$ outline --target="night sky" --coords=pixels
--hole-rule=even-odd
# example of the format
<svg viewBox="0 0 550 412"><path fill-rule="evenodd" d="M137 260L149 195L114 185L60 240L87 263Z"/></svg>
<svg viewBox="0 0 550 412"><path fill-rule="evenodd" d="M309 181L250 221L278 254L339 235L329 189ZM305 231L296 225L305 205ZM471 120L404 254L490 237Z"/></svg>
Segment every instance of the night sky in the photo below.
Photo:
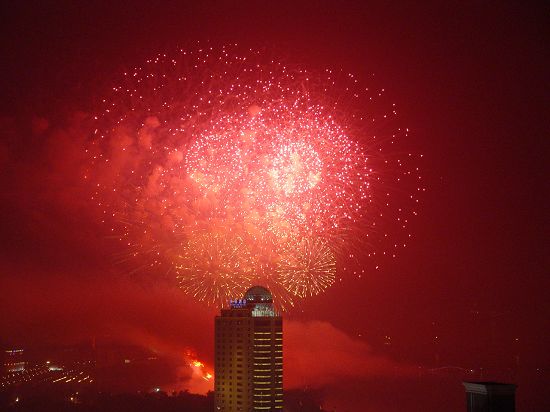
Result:
<svg viewBox="0 0 550 412"><path fill-rule="evenodd" d="M449 372L439 381L435 395L417 370L451 366L475 370L474 379L496 379L519 384L518 399L520 410L549 410L550 405L539 392L548 386L550 368L548 226L548 72L549 8L507 2L496 4L466 3L422 4L391 2L370 5L363 2L290 2L264 3L203 1L199 2L128 2L83 4L78 2L2 3L1 47L0 247L0 344L29 346L47 343L67 344L104 336L173 353L192 347L207 363L213 361L213 309L195 303L173 287L145 276L130 277L113 270L111 253L74 172L80 161L77 136L114 76L156 53L195 45L197 41L214 46L235 43L246 48L257 48L308 68L340 68L364 80L373 77L399 107L399 123L410 129L406 149L423 155L420 165L425 190L411 224L412 242L393 259L383 261L379 270L368 270L362 278L347 277L319 296L304 301L287 318L285 349L285 384L289 387L311 387L321 390L326 406L353 411L428 410L418 403L439 410L464 411L460 372Z"/></svg>

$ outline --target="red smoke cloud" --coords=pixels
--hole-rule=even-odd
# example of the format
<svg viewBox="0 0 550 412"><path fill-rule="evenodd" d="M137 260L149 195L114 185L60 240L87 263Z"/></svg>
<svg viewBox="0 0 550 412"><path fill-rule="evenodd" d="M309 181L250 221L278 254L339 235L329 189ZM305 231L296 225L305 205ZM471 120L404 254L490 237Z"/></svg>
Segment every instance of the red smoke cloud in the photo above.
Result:
<svg viewBox="0 0 550 412"><path fill-rule="evenodd" d="M33 346L39 344L70 344L93 340L114 342L142 347L172 360L176 375L181 382L170 389L187 389L193 392L205 393L213 388L211 382L206 382L199 371L195 371L191 364L195 357L195 351L200 359L205 359L211 365L212 346L213 312L190 302L176 289L164 284L154 285L141 285L135 282L113 278L109 281L99 278L72 278L68 276L43 274L38 280L35 275L26 275L19 273L19 278L3 276L0 280L0 287L2 291L0 327L2 333L0 338L3 342ZM3 266L2 273L17 273L16 269Z"/></svg>
<svg viewBox="0 0 550 412"><path fill-rule="evenodd" d="M4 341L40 342L45 340L51 343L70 343L93 337L109 336L112 340L138 344L153 350L166 353L182 351L189 346L196 348L205 347L210 348L212 339L213 310L195 304L183 296L180 291L165 284L142 284L113 277L108 280L97 277L81 278L43 273L41 279L19 273L19 278L4 276L0 279L2 293L1 310L4 315L0 321ZM14 273L17 269L4 266L1 270L5 273Z"/></svg>
<svg viewBox="0 0 550 412"><path fill-rule="evenodd" d="M289 389L303 387L318 388L326 386L346 378L365 378L407 376L413 374L413 368L405 365L399 364L385 357L374 354L368 344L362 341L354 339L329 323L320 321L301 322L295 321L289 321L284 324L284 347L285 387Z"/></svg>

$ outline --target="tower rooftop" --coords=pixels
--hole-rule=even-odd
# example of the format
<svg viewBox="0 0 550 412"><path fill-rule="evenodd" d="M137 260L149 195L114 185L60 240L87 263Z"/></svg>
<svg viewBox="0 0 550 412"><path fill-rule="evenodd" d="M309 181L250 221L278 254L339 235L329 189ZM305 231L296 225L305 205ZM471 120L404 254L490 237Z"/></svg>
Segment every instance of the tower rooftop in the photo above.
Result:
<svg viewBox="0 0 550 412"><path fill-rule="evenodd" d="M253 286L245 293L244 298L247 302L254 303L272 303L273 299L271 293L267 288L260 286Z"/></svg>

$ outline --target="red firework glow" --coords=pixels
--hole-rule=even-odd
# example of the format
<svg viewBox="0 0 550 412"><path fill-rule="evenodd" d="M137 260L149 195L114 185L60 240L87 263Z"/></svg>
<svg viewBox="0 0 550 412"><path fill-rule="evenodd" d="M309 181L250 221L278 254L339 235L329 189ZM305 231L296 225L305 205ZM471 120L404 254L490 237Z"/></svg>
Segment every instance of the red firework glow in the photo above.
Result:
<svg viewBox="0 0 550 412"><path fill-rule="evenodd" d="M124 80L103 103L105 108L96 116L98 126L88 150L92 158L86 177L97 186L93 197L104 208L105 220L125 247L119 260L131 262L132 270L162 268L176 276L183 291L209 303L223 304L229 297L240 296L252 283L269 284L283 307L293 305L294 299L318 294L335 282L338 255L349 255L357 243L351 236L361 232L372 255L387 253L380 244L389 237L394 239L393 250L404 243L393 235L404 232L417 197L393 189L404 179L419 179L400 158L391 158L382 149L382 143L392 143L399 134L406 135L402 129L389 130L387 139L377 138L374 132L379 121L387 122L396 115L394 105L387 105L388 113L366 112L383 95L381 91L372 96L350 75L327 70L320 74L289 68L276 62L265 63L261 53L237 54L231 46L220 50L204 49L191 52L180 51L176 59L161 55L124 74ZM398 229L382 229L380 222L396 219Z"/></svg>

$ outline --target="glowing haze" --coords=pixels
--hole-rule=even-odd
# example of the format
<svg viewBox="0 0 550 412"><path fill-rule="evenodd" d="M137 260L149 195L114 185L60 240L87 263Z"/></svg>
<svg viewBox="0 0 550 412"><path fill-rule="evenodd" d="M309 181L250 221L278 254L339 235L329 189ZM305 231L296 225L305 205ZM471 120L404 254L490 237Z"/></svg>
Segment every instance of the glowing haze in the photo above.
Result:
<svg viewBox="0 0 550 412"><path fill-rule="evenodd" d="M132 271L144 270L172 275L186 294L211 304L224 304L230 298L239 296L254 283L266 284L274 294L280 307L289 308L297 299L321 293L350 271L339 260L352 258L357 247L367 248L369 257L388 254L394 257L397 249L406 245L408 220L415 212L419 177L412 154L397 152L392 144L408 132L397 125L395 105L386 102L382 90L370 90L351 75L338 71L311 72L282 64L254 51L239 53L236 45L216 49L208 48L177 52L174 56L160 55L124 73L121 80L102 101L102 109L95 115L96 128L85 150L90 158L83 176L94 189L92 198L102 209L106 228L122 245L116 259Z"/></svg>

